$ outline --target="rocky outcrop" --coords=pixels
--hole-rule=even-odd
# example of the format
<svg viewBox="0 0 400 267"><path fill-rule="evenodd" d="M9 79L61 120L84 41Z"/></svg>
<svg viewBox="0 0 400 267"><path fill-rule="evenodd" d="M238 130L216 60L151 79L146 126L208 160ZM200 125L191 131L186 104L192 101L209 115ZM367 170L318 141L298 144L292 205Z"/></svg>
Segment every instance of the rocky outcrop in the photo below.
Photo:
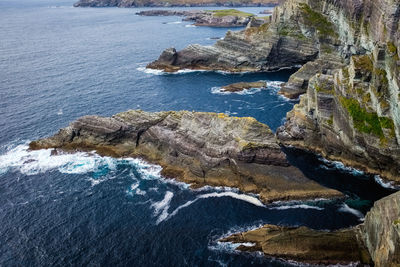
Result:
<svg viewBox="0 0 400 267"><path fill-rule="evenodd" d="M376 202L370 212L366 216L364 224L361 226L361 230L364 241L377 267L389 267L400 266L400 191Z"/></svg>
<svg viewBox="0 0 400 267"><path fill-rule="evenodd" d="M224 39L217 42L213 47L203 47L196 45L192 45L176 53L176 61L165 61L161 58L149 64L148 68L160 69L167 71L175 71L186 68L191 69L223 70L232 72L249 71L272 71L284 68L291 68L303 65L310 61L319 60L314 66L310 65L304 67L296 79L294 78L284 87L283 94L295 98L306 91L308 80L320 70L326 72L341 66L345 60L341 55L348 55L349 49L347 44L341 43L334 23L321 14L313 10L324 6L321 1L286 0L281 6L276 7L272 16L268 18L267 22L261 25L252 22L245 30L238 32L228 32ZM318 69L314 70L315 65L319 65ZM323 62L323 66L319 66L321 62Z"/></svg>
<svg viewBox="0 0 400 267"><path fill-rule="evenodd" d="M73 5L76 7L176 7L215 6L227 6L229 7L234 6L238 7L243 6L274 6L278 4L280 0L262 0L240 1L213 0L204 0L200 1L184 0L158 1L142 0L80 0Z"/></svg>
<svg viewBox="0 0 400 267"><path fill-rule="evenodd" d="M234 9L227 10L204 11L200 10L184 11L164 10L154 10L142 11L135 14L143 16L184 16L183 21L193 21L196 26L223 27L242 27L246 26L254 15L249 13L242 12Z"/></svg>
<svg viewBox="0 0 400 267"><path fill-rule="evenodd" d="M266 225L261 228L242 233L234 234L226 238L221 239L220 242L244 243L247 245L240 245L237 249L241 251L248 251L252 252L259 251L270 257L276 257L299 262L313 264L322 264L326 265L331 264L346 264L355 263L368 264L372 263L368 251L364 245L361 237L355 229L348 229L331 232L327 231L318 231L310 229L306 227L284 227L273 225Z"/></svg>
<svg viewBox="0 0 400 267"><path fill-rule="evenodd" d="M52 137L35 141L30 144L31 149L53 148L67 150L84 150L89 151L96 150L99 154L117 157L141 157L151 162L159 164L163 167L163 175L167 177L176 178L196 186L208 185L237 187L243 191L261 194L259 198L265 202L277 200L314 198L319 197L340 197L341 193L324 187L306 178L297 168L290 166L276 141L273 133L268 127L252 118L245 118L229 117L222 114L180 111L151 113L140 111L127 111L108 118L93 116L85 116L72 123Z"/></svg>
<svg viewBox="0 0 400 267"><path fill-rule="evenodd" d="M289 113L284 127L279 129L277 135L283 145L291 145L321 153L327 158L334 159L400 183L400 83L399 34L400 0L365 1L303 0L286 0L282 6L276 7L270 22L258 27L247 27L244 31L230 32L213 46L191 45L180 51L171 48L164 51L158 59L146 67L172 72L182 69L197 69L230 71L234 72L249 71L269 71L301 65L303 66L284 84L280 93L290 98L296 98L307 91L293 111Z"/></svg>
<svg viewBox="0 0 400 267"><path fill-rule="evenodd" d="M318 74L311 79L306 94L302 96L300 102L287 116L287 121L284 126L278 129L277 135L283 144L290 145L316 151L333 160L340 160L348 165L362 169L370 173L378 174L385 178L400 183L400 168L399 123L397 119L399 113L398 101L392 99L398 97L397 85L391 88L390 83L395 84L394 79L390 82L387 78L387 73L379 63L374 63L374 55L364 55L362 56L353 56L349 65L331 75Z"/></svg>
<svg viewBox="0 0 400 267"><path fill-rule="evenodd" d="M259 81L255 82L241 82L228 85L222 87L221 90L221 91L232 92L239 92L247 89L256 88L265 88L267 87L267 83L264 81Z"/></svg>
<svg viewBox="0 0 400 267"><path fill-rule="evenodd" d="M266 225L260 228L246 232L234 234L220 240L220 242L228 242L246 244L240 245L237 249L241 251L248 251L253 252L258 251L263 252L266 256L283 258L284 259L314 264L341 264L358 263L371 265L373 264L378 267L394 267L400 265L400 191L376 202L371 210L367 213L364 223L352 228L335 231L318 231L303 227L284 227L272 225Z"/></svg>
<svg viewBox="0 0 400 267"><path fill-rule="evenodd" d="M400 183L400 111L399 38L400 1L338 1L308 1L308 5L313 11L306 11L315 17L322 16L333 25L337 53L333 53L332 46L321 37L321 29L317 31L321 49L325 50L324 56L331 54L342 58L341 65L321 59L306 64L283 86L281 94L292 96L306 92L292 111L288 113L287 122L276 132L283 145L292 145L321 153L328 158L342 161L348 165L362 169L368 172L378 174L385 178Z"/></svg>

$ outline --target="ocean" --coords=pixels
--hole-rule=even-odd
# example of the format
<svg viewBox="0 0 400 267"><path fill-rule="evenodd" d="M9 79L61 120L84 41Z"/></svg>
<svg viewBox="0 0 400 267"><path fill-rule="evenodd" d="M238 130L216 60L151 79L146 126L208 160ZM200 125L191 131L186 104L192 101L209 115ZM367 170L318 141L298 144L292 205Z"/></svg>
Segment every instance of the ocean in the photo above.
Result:
<svg viewBox="0 0 400 267"><path fill-rule="evenodd" d="M291 163L298 167L310 178L324 185L344 192L348 198L336 201L321 199L299 202L279 202L268 205L262 204L256 195L246 195L234 188L210 187L193 190L186 184L162 178L160 167L134 158L116 159L98 156L94 153L63 154L51 157L49 150L27 151L27 145L30 141L51 135L80 116L91 114L107 116L130 109L141 109L146 111L187 110L221 112L236 116L251 116L275 129L284 123L286 114L297 103L278 95L279 84L286 81L295 70L283 70L278 72L230 74L219 72L201 72L185 71L175 74L165 74L145 69L146 64L156 59L166 47L181 49L192 43L211 45L224 36L228 28L194 27L177 17L139 17L134 13L147 9L91 8L72 8L73 1L30 0L12 1L0 1L0 266L56 266L83 265L100 266L293 266L299 264L265 257L258 253L237 253L234 244L217 242L220 238L230 234L268 224L310 227L314 229L333 230L360 224L374 201L393 192L377 182L376 177L345 167L339 163L326 161L317 155L294 149L285 149ZM220 87L234 82L266 80L269 88L262 90L249 90L242 93L221 93ZM266 8L239 8L247 12L258 13Z"/></svg>

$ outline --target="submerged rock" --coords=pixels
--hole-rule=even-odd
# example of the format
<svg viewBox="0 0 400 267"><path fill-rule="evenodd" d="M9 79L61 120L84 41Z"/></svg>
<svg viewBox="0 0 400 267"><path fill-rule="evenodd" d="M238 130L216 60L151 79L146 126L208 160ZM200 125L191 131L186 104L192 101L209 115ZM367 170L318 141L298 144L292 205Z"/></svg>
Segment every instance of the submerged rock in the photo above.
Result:
<svg viewBox="0 0 400 267"><path fill-rule="evenodd" d="M266 88L267 84L265 81L259 81L255 82L241 82L228 85L221 87L222 91L233 92L239 92L247 89L256 88Z"/></svg>
<svg viewBox="0 0 400 267"><path fill-rule="evenodd" d="M121 113L108 118L95 116L86 116L79 119L60 131L52 137L35 141L30 144L30 149L54 148L74 151L79 150L89 151L96 150L99 154L117 157L142 157L151 162L159 164L163 167L163 176L174 178L190 183L195 187L207 185L236 187L245 192L259 193L261 201L268 202L277 200L304 199L323 197L342 197L341 193L335 190L328 189L306 178L301 171L289 164L275 139L274 135L267 125L258 122L252 118L229 117L223 114L184 111L176 112L164 112L152 113L133 110Z"/></svg>

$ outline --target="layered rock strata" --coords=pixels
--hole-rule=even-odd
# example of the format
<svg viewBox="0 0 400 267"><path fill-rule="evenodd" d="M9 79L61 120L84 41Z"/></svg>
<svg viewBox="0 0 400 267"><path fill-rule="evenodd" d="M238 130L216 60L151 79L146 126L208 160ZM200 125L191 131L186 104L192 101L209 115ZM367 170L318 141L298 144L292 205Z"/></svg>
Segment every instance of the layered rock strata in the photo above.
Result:
<svg viewBox="0 0 400 267"><path fill-rule="evenodd" d="M242 27L247 25L250 21L253 15L249 13L242 12L232 9L233 10L215 11L204 11L199 10L187 11L161 10L154 10L142 11L135 14L142 16L184 16L183 21L193 21L195 26L223 27Z"/></svg>
<svg viewBox="0 0 400 267"><path fill-rule="evenodd" d="M306 227L284 227L273 225L266 225L261 228L242 233L238 233L222 239L219 242L246 243L253 246L244 245L240 245L237 249L241 251L252 252L259 251L270 257L275 257L305 263L322 265L335 264L349 264L358 262L364 264L368 264L372 263L369 254L356 230L352 229L339 230L331 232L327 231L318 231L310 229Z"/></svg>
<svg viewBox="0 0 400 267"><path fill-rule="evenodd" d="M370 212L366 216L365 221L361 226L361 233L366 246L368 248L376 267L383 267L387 266L391 267L400 266L400 191L376 202Z"/></svg>
<svg viewBox="0 0 400 267"><path fill-rule="evenodd" d="M256 82L243 82L235 83L221 87L221 91L232 92L238 92L249 89L254 88L266 88L267 86L267 82L263 81L258 81Z"/></svg>
<svg viewBox="0 0 400 267"><path fill-rule="evenodd" d="M176 178L189 183L193 186L202 186L207 185L236 187L245 192L259 193L261 201L268 202L277 200L304 199L323 197L342 197L341 193L324 187L306 178L297 168L290 166L275 139L274 135L268 127L252 118L245 118L229 117L223 114L192 112L183 111L150 113L141 111L127 111L108 118L93 116L85 116L72 123L52 137L35 141L30 144L31 149L53 148L67 150L82 150L87 151L96 150L99 154L117 157L142 157L151 162L159 164L163 167L163 175L167 177Z"/></svg>
<svg viewBox="0 0 400 267"><path fill-rule="evenodd" d="M305 93L300 102L288 115L286 124L278 130L277 135L283 145L291 145L321 153L326 157L366 171L400 183L400 81L399 36L400 0L382 0L378 1L286 0L283 5L276 7L270 22L258 27L249 27L239 32L228 32L224 39L219 41L213 46L191 45L179 52L172 48L164 51L158 60L149 64L148 67L172 72L182 69L197 69L220 70L236 72L243 71L267 71L296 66L303 65L282 87L281 94L294 99Z"/></svg>
<svg viewBox="0 0 400 267"><path fill-rule="evenodd" d="M251 246L245 245L240 245L237 249L241 251L253 252L258 251L263 252L266 256L275 257L314 264L345 264L356 263L372 265L379 267L394 267L400 265L400 191L376 202L371 210L367 213L364 223L352 228L335 231L318 231L303 227L284 227L272 225L266 225L261 228L241 233L234 234L228 237L221 239L220 242L244 243L251 243Z"/></svg>

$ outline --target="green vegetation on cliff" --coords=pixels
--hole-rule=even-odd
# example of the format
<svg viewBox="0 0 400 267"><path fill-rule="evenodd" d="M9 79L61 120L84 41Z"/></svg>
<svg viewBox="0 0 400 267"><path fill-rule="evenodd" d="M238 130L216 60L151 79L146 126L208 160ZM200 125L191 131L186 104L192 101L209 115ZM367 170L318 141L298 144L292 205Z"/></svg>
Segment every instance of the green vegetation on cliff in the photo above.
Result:
<svg viewBox="0 0 400 267"><path fill-rule="evenodd" d="M255 16L253 15L254 14L248 13L234 9L225 9L221 10L213 10L211 11L215 17L233 16L242 17L246 17Z"/></svg>
<svg viewBox="0 0 400 267"><path fill-rule="evenodd" d="M318 31L320 35L326 37L331 36L335 36L337 35L334 29L333 25L325 16L320 13L313 10L309 5L302 3L300 5L300 10L303 12L304 16L305 22L308 26L312 27Z"/></svg>
<svg viewBox="0 0 400 267"><path fill-rule="evenodd" d="M343 106L346 108L353 120L354 126L358 131L364 133L369 134L373 134L379 137L384 141L385 137L383 129L388 129L392 132L390 134L392 138L394 134L394 123L392 119L385 117L380 117L374 112L368 112L366 109L362 108L357 100L341 97L340 100Z"/></svg>

